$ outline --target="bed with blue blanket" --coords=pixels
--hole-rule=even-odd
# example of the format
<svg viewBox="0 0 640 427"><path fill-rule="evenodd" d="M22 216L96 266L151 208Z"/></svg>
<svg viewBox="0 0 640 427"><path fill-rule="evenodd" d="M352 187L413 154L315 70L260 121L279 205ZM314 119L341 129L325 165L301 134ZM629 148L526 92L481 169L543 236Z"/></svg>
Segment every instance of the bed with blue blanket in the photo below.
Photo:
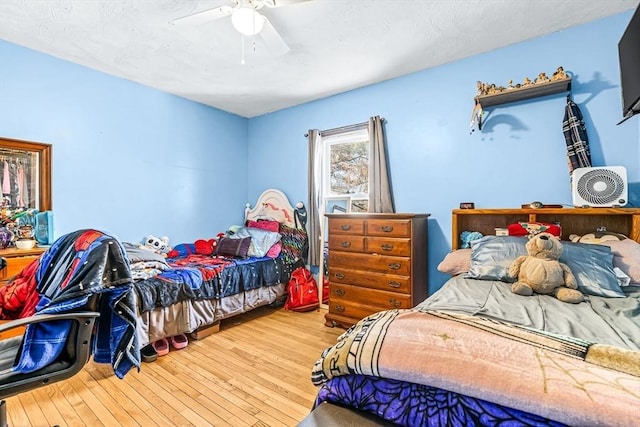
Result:
<svg viewBox="0 0 640 427"><path fill-rule="evenodd" d="M587 209L568 216L566 208L555 220L562 226L564 237L576 232L581 235L597 226L630 238L590 244L563 241L564 251L560 260L570 266L585 297L585 301L575 304L562 302L550 295L520 296L511 291L511 281L504 275L511 262L525 251L526 237L492 236L494 227L510 225L514 216L530 218L529 211L512 210L491 220L487 212L467 212L469 228L454 220L454 237L463 231L480 231L485 235L472 241L469 248L460 249L457 245L443 260L438 269L453 276L438 291L412 309L382 311L361 320L339 337L337 343L323 351L312 370L312 381L319 389L311 418L330 415L346 408L349 414L364 412L398 425L469 426L489 425L538 426L636 426L640 417L640 209L602 209L589 218Z"/></svg>
<svg viewBox="0 0 640 427"><path fill-rule="evenodd" d="M163 338L197 331L217 323L221 320L247 312L261 306L279 303L286 298L287 286L292 270L303 264L301 250L307 232L295 219L295 210L281 191L270 189L262 193L254 207L247 205L245 209L245 225L256 223L263 224L275 224L281 238L277 243L282 247L277 257L270 253L263 256L233 256L229 253L204 254L200 253L181 253L178 257L168 258L144 259L145 274L139 272L135 267L138 263L132 262L134 285L138 298L138 335L142 346ZM140 251L128 244L127 251L131 261L136 261L136 257L152 254L144 249ZM247 229L254 233L261 232L253 227L242 227L246 229L235 231L239 235ZM258 243L254 236L250 242ZM255 251L260 255L265 251Z"/></svg>

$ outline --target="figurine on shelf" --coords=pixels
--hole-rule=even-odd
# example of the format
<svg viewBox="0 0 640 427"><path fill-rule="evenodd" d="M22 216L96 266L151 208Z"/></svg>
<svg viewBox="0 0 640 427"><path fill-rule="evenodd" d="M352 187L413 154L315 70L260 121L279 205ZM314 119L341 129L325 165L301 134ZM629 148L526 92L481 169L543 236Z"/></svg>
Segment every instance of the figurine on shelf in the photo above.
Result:
<svg viewBox="0 0 640 427"><path fill-rule="evenodd" d="M545 72L541 72L535 80L535 84L544 83L549 82L550 80L547 76Z"/></svg>
<svg viewBox="0 0 640 427"><path fill-rule="evenodd" d="M553 81L565 79L567 78L567 75L562 66L559 66L556 71L553 73L552 78Z"/></svg>
<svg viewBox="0 0 640 427"><path fill-rule="evenodd" d="M484 83L480 81L477 81L477 95L481 96L482 95L486 95L487 93L487 85Z"/></svg>

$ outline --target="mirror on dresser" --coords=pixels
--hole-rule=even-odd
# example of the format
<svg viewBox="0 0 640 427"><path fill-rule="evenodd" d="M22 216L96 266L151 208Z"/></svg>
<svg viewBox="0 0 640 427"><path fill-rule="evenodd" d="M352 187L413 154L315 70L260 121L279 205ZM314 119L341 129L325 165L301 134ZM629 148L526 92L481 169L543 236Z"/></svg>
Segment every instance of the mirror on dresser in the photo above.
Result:
<svg viewBox="0 0 640 427"><path fill-rule="evenodd" d="M33 210L41 212L52 210L51 168L52 158L52 148L50 144L0 137L0 187L2 194L0 201L0 207L3 215L15 223L13 214ZM0 285L4 284L42 254L47 248L38 246L22 249L16 248L12 241L9 247L0 249L0 257L4 258L7 263L6 268L0 270Z"/></svg>

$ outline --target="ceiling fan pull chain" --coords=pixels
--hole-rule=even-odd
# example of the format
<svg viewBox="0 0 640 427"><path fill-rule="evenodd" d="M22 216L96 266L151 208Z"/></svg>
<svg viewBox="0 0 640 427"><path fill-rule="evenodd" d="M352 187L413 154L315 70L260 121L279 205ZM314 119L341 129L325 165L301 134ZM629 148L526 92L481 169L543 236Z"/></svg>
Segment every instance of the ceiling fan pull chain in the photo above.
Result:
<svg viewBox="0 0 640 427"><path fill-rule="evenodd" d="M243 35L241 35L241 64L244 65L245 63L245 36Z"/></svg>

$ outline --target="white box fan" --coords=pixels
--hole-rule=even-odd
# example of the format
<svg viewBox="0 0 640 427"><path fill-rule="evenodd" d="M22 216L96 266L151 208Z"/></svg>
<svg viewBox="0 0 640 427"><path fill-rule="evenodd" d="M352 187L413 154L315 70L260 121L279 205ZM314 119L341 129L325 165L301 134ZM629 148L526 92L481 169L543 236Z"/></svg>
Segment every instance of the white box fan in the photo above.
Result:
<svg viewBox="0 0 640 427"><path fill-rule="evenodd" d="M578 168L573 171L572 178L572 187L573 205L579 207L620 207L627 204L628 194L628 188L626 168L622 166L612 166L608 167L590 167Z"/></svg>

